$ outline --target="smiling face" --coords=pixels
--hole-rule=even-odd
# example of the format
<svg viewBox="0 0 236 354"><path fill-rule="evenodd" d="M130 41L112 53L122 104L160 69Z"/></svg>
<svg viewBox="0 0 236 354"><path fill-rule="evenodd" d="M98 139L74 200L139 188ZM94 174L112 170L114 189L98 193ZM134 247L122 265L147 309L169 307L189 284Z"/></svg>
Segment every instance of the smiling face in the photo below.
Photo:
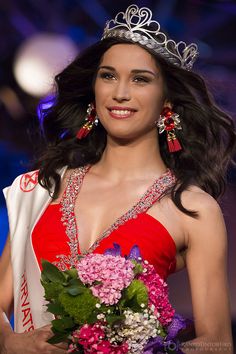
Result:
<svg viewBox="0 0 236 354"><path fill-rule="evenodd" d="M157 66L154 58L146 50L135 44L116 44L107 50L104 55L99 66L95 82L95 94L96 108L99 119L109 135L122 139L133 139L136 137L151 133L156 135L156 128L155 121L159 119L159 116L164 104L163 85L163 80L160 69Z"/></svg>

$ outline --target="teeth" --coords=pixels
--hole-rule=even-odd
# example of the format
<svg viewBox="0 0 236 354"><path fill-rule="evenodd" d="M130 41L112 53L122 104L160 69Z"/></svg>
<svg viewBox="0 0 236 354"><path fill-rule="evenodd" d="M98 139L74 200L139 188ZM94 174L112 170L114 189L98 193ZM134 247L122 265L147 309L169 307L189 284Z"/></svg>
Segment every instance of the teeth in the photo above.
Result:
<svg viewBox="0 0 236 354"><path fill-rule="evenodd" d="M111 110L112 113L119 115L126 115L131 113L131 111L129 110Z"/></svg>

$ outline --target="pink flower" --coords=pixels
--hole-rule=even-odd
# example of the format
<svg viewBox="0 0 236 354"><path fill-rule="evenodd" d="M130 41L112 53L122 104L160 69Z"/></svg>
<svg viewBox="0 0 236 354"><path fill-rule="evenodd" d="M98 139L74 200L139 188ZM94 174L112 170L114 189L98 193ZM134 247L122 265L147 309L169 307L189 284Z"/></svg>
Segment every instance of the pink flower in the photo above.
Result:
<svg viewBox="0 0 236 354"><path fill-rule="evenodd" d="M92 353L94 354L96 353L107 354L111 353L111 346L110 342L106 340L103 340L91 346L91 348L87 350L87 352L85 350L85 353Z"/></svg>
<svg viewBox="0 0 236 354"><path fill-rule="evenodd" d="M155 309L154 312L155 315L160 315L158 319L163 326L167 326L171 322L174 315L175 311L169 302L168 295L168 289L167 285L164 281L156 272L152 265L143 263L143 267L147 271L141 274L140 274L138 278L143 281L148 289L149 300L148 304L150 308L153 304Z"/></svg>
<svg viewBox="0 0 236 354"><path fill-rule="evenodd" d="M112 305L118 302L121 297L121 291L125 288L130 284L134 277L133 269L134 265L130 260L126 260L124 257L118 256L95 254L90 254L81 259L76 266L78 273L79 278L83 283L91 285L97 281L101 283L96 285L91 286L91 288L93 295L99 298L101 302L108 305Z"/></svg>
<svg viewBox="0 0 236 354"><path fill-rule="evenodd" d="M128 353L128 344L126 343L123 344L118 346L114 346L107 340L103 340L96 344L92 345L90 349L85 350L85 353L100 354L124 354Z"/></svg>
<svg viewBox="0 0 236 354"><path fill-rule="evenodd" d="M86 324L80 328L80 330L74 332L73 335L74 338L77 338L79 344L83 345L85 349L96 343L105 337L105 334L102 328L100 323L95 323L97 324L90 325Z"/></svg>
<svg viewBox="0 0 236 354"><path fill-rule="evenodd" d="M90 325L86 324L79 329L73 332L73 342L76 343L76 342L83 346L85 353L89 353L96 354L94 353L107 354L124 354L128 353L128 346L126 342L118 346L113 346L109 341L105 339L105 334L102 323L97 322L96 324ZM67 352L72 354L76 349L76 344L70 344L69 348Z"/></svg>
<svg viewBox="0 0 236 354"><path fill-rule="evenodd" d="M77 348L76 344L71 343L70 345L69 343L69 346L67 350L67 353L71 353L75 352Z"/></svg>

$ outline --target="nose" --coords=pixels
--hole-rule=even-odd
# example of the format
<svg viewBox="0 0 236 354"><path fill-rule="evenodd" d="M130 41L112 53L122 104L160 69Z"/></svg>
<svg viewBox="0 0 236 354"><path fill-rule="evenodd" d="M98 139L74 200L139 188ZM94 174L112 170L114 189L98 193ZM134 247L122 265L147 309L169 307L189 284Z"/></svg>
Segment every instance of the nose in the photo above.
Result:
<svg viewBox="0 0 236 354"><path fill-rule="evenodd" d="M113 99L117 101L118 102L128 101L131 99L131 95L129 85L124 81L118 81L115 86L114 88L113 95Z"/></svg>

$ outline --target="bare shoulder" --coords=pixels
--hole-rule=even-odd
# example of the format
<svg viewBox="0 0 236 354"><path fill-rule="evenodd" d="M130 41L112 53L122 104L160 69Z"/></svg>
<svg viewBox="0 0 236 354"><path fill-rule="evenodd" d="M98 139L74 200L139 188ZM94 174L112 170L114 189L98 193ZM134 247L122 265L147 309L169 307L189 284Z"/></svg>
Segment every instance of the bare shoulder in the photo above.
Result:
<svg viewBox="0 0 236 354"><path fill-rule="evenodd" d="M188 209L192 209L197 211L199 214L200 217L202 213L207 212L212 212L219 213L221 209L217 201L209 194L200 188L196 186L190 186L189 188L182 193L182 202L184 206Z"/></svg>
<svg viewBox="0 0 236 354"><path fill-rule="evenodd" d="M195 211L199 214L197 219L190 218L190 220L194 220L200 222L206 219L212 219L220 217L222 217L222 213L221 208L218 202L211 195L204 191L200 188L196 186L192 186L187 190L186 190L182 193L181 200L183 205L186 209Z"/></svg>
<svg viewBox="0 0 236 354"><path fill-rule="evenodd" d="M222 212L220 207L217 201L210 195L198 187L192 185L188 190L184 191L182 195L182 201L183 205L186 209L195 211L199 214L197 218L193 218L186 215L183 216L185 225L187 230L188 237L188 241L192 243L205 241L204 243L213 241L216 246L217 240L224 243L226 238L226 233L224 220Z"/></svg>

